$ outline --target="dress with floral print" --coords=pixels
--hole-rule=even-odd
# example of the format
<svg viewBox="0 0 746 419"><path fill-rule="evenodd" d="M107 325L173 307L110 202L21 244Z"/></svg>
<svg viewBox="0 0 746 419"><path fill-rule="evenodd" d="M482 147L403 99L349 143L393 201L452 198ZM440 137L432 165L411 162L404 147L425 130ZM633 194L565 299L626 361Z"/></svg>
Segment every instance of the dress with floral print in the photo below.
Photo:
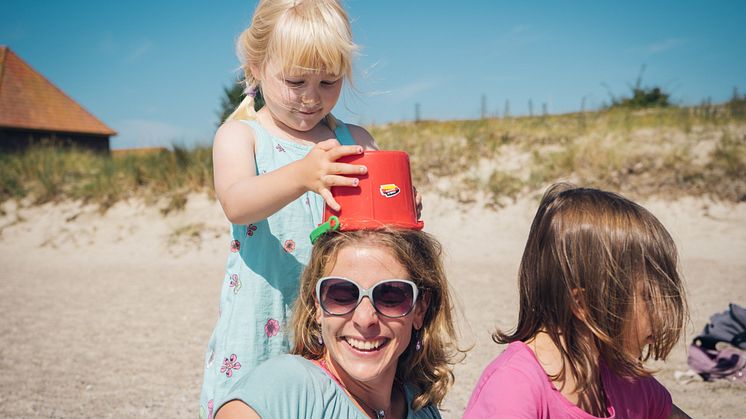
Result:
<svg viewBox="0 0 746 419"><path fill-rule="evenodd" d="M200 402L201 411L211 414L213 405L216 410L225 402L224 398L233 384L266 359L290 351L290 334L287 328L298 291L300 274L310 258L311 246L308 234L322 222L323 200L317 193L307 192L265 219L248 224L231 224L231 237L226 243L229 250L218 311L220 313L208 345L204 362L205 369ZM253 127L255 134L255 164L257 176L268 173L305 157L312 147L272 136L254 121L242 121ZM348 130L346 140L337 135L341 143L347 145L353 144Z"/></svg>

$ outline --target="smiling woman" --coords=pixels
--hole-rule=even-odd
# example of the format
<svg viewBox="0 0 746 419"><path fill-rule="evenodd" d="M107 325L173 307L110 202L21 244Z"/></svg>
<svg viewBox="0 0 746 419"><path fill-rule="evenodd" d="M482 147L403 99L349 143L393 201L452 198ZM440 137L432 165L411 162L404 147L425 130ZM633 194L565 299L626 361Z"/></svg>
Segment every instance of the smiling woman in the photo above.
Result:
<svg viewBox="0 0 746 419"><path fill-rule="evenodd" d="M453 382L452 360L457 351L449 290L441 259L441 246L434 238L421 231L388 229L375 231L338 231L325 234L315 243L310 262L302 277L300 294L295 308L292 326L295 332L293 355L284 355L269 360L235 383L225 399L217 404L217 418L273 417L426 418L440 417L437 407Z"/></svg>

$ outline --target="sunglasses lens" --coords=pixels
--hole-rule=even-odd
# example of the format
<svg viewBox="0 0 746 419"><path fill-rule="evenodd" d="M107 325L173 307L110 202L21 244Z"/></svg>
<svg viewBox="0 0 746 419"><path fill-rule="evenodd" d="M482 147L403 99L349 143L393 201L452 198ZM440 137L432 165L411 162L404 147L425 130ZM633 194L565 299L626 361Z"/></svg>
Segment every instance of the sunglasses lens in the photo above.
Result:
<svg viewBox="0 0 746 419"><path fill-rule="evenodd" d="M373 289L373 298L377 310L385 316L392 317L398 317L406 315L412 309L414 302L414 292L413 288L409 283L398 281L392 281L379 284Z"/></svg>
<svg viewBox="0 0 746 419"><path fill-rule="evenodd" d="M354 309L357 303L359 296L359 289L355 284L346 280L333 278L324 280L321 285L319 294L320 303L326 312L333 314L340 315L348 313Z"/></svg>

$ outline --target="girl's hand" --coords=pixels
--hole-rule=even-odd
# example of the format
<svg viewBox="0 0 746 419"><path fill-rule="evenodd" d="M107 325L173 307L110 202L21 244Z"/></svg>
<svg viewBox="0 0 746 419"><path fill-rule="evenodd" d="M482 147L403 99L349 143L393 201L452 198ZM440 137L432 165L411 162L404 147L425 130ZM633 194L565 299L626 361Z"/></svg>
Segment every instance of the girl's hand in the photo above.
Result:
<svg viewBox="0 0 746 419"><path fill-rule="evenodd" d="M359 178L344 176L347 175L361 175L367 173L367 167L363 166L344 163L337 163L336 160L344 156L362 154L364 148L358 145L352 146L341 146L336 139L329 139L315 145L305 158L299 161L300 169L300 182L307 190L316 191L333 210L338 211L341 207L333 197L330 188L334 186L358 187Z"/></svg>

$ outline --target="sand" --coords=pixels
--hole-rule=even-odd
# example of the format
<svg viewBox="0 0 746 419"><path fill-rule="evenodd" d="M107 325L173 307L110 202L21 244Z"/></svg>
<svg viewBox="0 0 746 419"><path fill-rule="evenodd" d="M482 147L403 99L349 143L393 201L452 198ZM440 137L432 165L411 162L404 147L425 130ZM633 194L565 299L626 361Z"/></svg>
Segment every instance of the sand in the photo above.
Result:
<svg viewBox="0 0 746 419"><path fill-rule="evenodd" d="M0 417L47 418L94 417L196 417L204 348L217 316L217 307L228 243L228 226L217 203L201 195L191 195L185 210L163 216L157 206L148 206L139 201L121 202L102 215L96 207L70 202L31 207L5 202L0 216ZM448 274L457 298L462 346L472 348L463 362L455 367L456 383L443 405L443 417L460 417L474 385L483 368L503 349L489 339L495 327L510 328L517 317L516 271L537 201L535 197L525 198L494 212L479 205L456 207L449 200L425 194L425 227L445 244ZM662 220L678 243L691 306L691 321L687 332L657 376L669 388L676 403L693 417L743 417L746 387L726 382L681 384L674 379L674 372L686 370L686 344L702 328L711 313L724 310L730 301L746 305L746 204L721 204L701 198L684 198L674 201L650 200L642 202Z"/></svg>

